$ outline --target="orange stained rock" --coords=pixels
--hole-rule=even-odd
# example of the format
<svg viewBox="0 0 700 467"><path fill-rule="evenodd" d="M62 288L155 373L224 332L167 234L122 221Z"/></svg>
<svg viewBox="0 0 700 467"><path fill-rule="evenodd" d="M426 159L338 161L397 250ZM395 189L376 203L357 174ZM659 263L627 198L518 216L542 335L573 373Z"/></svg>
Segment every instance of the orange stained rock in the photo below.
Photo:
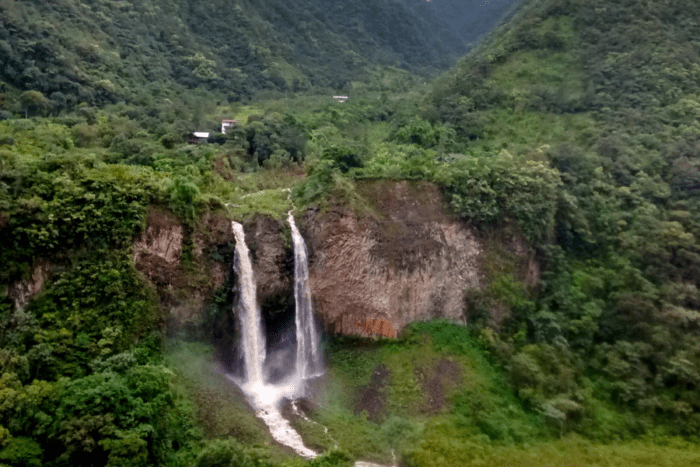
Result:
<svg viewBox="0 0 700 467"><path fill-rule="evenodd" d="M352 332L364 333L377 336L396 338L398 334L397 330L392 325L392 324L380 319L364 319L364 320L356 320L351 331Z"/></svg>

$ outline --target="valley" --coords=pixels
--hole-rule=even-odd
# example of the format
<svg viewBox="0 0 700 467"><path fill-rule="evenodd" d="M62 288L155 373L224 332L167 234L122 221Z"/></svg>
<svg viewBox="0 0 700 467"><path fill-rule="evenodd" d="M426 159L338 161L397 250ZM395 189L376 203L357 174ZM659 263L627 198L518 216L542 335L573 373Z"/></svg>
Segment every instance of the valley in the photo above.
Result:
<svg viewBox="0 0 700 467"><path fill-rule="evenodd" d="M679 0L529 0L474 3L391 1L375 3L304 0L300 3L229 1L0 1L0 371L0 466L390 467L517 466L691 466L700 463L700 349L700 129L698 125L700 9Z"/></svg>

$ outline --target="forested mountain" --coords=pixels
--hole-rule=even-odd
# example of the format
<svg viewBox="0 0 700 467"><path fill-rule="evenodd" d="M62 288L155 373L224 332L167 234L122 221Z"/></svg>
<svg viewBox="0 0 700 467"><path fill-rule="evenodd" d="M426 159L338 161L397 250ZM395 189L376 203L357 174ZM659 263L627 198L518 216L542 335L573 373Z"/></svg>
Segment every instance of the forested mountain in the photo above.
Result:
<svg viewBox="0 0 700 467"><path fill-rule="evenodd" d="M524 2L515 16L438 82L431 96L430 118L451 126L471 141L468 152L486 161L504 150L522 164L529 160L545 161L558 171L561 180L551 223L551 236L541 244L548 265L536 312L524 310L510 342L522 339L522 346L502 347L522 398L563 418L573 418L596 434L607 430L601 405L594 398L614 405L627 414L615 422L631 432L646 432L662 420L671 432L697 436L700 419L700 401L696 387L700 381L700 352L697 343L700 314L700 201L700 132L697 109L700 86L700 9L683 1L609 1L548 0ZM477 219L485 194L463 185L452 190L454 207ZM552 371L559 372L558 382L544 376Z"/></svg>
<svg viewBox="0 0 700 467"><path fill-rule="evenodd" d="M527 0L510 4L505 20L432 84L422 74L448 64L466 36L443 35L439 15L454 15L465 2L382 2L303 0L290 5L272 1L0 1L4 87L0 107L0 465L16 466L350 466L355 458L415 467L469 465L579 465L699 465L700 421L700 7L683 0ZM390 257L374 273L393 277L417 222L409 214L399 228L385 221L403 206L421 204L423 196L432 200L425 220L444 202L440 217L475 233L482 271L464 297L463 326L443 321L413 324L390 340L327 335L323 346L329 364L319 405L299 404L308 418L290 416L310 447L335 451L307 463L279 447L220 370L222 349L236 346L233 259L233 241L224 234L232 221L280 227L267 232L280 246L283 269L293 275L290 232L283 221L293 208L302 230L325 213L362 230L365 223L376 230L367 254ZM180 240L174 258L154 257L152 271L136 264L148 226ZM292 293L264 304L280 323ZM352 98L341 104L327 94L351 81ZM187 144L187 133L196 129L212 131L206 144ZM251 254L263 256L267 239L250 235ZM224 117L240 122L225 135L215 133ZM406 186L401 204L382 189ZM410 303L412 290L403 286L396 303Z"/></svg>
<svg viewBox="0 0 700 467"><path fill-rule="evenodd" d="M0 4L0 79L20 89L42 92L60 107L78 102L107 103L123 99L146 100L155 95L165 95L177 89L202 87L220 92L232 102L266 89L297 90L313 87L341 89L351 80L361 79L364 72L378 65L395 66L422 73L449 66L454 58L464 50L463 44L435 15L417 14L397 1L372 2L368 1L304 0L291 5L280 0L250 1L245 0L175 1L148 0L144 2L102 0L88 1L61 0L53 2L3 0Z"/></svg>

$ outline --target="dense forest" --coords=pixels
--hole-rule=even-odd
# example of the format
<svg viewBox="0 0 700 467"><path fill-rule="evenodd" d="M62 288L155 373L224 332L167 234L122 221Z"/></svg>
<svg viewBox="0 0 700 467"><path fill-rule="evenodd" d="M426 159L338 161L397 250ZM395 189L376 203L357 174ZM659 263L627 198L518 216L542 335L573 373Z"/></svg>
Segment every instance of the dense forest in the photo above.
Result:
<svg viewBox="0 0 700 467"><path fill-rule="evenodd" d="M395 66L426 75L449 66L464 49L464 43L439 22L436 15L415 13L399 1L379 2L303 1L292 6L276 0L261 2L234 1L132 2L106 0L94 1L23 2L4 0L0 3L2 80L20 90L33 90L43 93L51 110L58 111L78 103L103 105L124 100L141 103L170 97L184 89L203 88L217 93L230 102L249 98L264 90L287 91L341 89L358 76L372 71L376 65Z"/></svg>
<svg viewBox="0 0 700 467"><path fill-rule="evenodd" d="M0 365L0 465L336 466L367 458L407 466L499 465L568 465L574 456L584 465L694 465L699 461L700 413L700 243L700 9L680 0L523 0L454 66L429 84L426 77L449 64L465 43L456 33L435 34L443 9L430 16L414 3L305 1L291 6L280 3L75 1L25 2L2 0L0 127ZM211 341L221 317L230 312L230 283L214 291L204 272L209 261L233 259L231 249L195 254L194 241L213 215L239 220L263 215L281 219L291 207L340 207L371 217L371 194L361 187L368 180L426 181L438 186L451 211L496 245L505 231L522 236L535 251L543 272L537 287L526 286L506 253L487 257L487 287L467 293L466 327L440 321L412 325L394 341L327 336L328 373L336 389L299 432L327 454L307 463L270 444L247 410L201 370L212 361ZM205 317L175 336L156 291L134 267L132 245L153 209L169 213L183 225L183 293L212 292ZM410 410L417 397L414 367L444 356L462 367L471 382L451 389L447 410L427 414ZM348 395L370 380L378 361L393 373L385 417L375 419L348 409ZM9 291L44 268L51 273L42 291L25 304ZM210 130L208 145L187 145L188 131ZM220 119L234 117L240 124L225 135L218 133ZM344 90L351 100L339 105L327 91ZM494 308L508 316L496 323Z"/></svg>

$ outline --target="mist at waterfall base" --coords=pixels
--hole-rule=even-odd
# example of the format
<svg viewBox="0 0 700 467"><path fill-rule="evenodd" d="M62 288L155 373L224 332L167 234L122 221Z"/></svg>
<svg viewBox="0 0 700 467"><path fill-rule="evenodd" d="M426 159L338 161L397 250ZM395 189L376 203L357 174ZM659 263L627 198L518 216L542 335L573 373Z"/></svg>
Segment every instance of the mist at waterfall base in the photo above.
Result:
<svg viewBox="0 0 700 467"><path fill-rule="evenodd" d="M227 376L241 388L258 415L269 427L273 438L290 447L304 457L315 457L317 453L305 447L300 436L281 415L278 407L284 399L293 400L307 395L307 386L310 379L320 376L323 372L319 346L319 337L313 317L308 279L308 260L306 247L290 212L289 219L294 246L295 266L295 316L293 330L290 326L281 328L274 339L273 345L267 348L262 318L257 300L255 283L249 250L245 242L245 234L241 224L232 222L236 243L234 258L234 267L238 277L238 298L235 308L239 319L242 361L242 371L240 376Z"/></svg>

